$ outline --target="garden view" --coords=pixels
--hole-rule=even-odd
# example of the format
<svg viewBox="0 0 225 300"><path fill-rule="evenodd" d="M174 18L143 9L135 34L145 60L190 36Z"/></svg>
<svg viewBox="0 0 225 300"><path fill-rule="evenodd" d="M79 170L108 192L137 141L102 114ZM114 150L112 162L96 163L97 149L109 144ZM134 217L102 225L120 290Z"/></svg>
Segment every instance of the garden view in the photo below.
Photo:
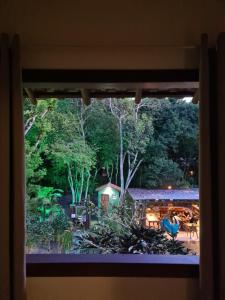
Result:
<svg viewBox="0 0 225 300"><path fill-rule="evenodd" d="M26 167L26 243L27 253L57 253L90 254L94 253L155 254L199 254L195 244L193 250L187 242L198 242L199 236L198 169L198 105L184 99L156 99L144 98L139 105L132 98L120 99L92 99L90 105L85 106L81 99L39 99L35 105L27 98L24 102L24 123Z"/></svg>

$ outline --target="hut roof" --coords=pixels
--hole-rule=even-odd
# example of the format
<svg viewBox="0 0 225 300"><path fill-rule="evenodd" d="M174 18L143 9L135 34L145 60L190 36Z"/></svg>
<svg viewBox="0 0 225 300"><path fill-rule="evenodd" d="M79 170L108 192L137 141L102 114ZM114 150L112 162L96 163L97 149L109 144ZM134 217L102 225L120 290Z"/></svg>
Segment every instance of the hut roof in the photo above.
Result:
<svg viewBox="0 0 225 300"><path fill-rule="evenodd" d="M164 189L158 190L160 189L147 189L133 188L129 188L128 191L133 200L199 200L199 190L198 188L186 189L172 189L170 190Z"/></svg>
<svg viewBox="0 0 225 300"><path fill-rule="evenodd" d="M116 185L111 183L107 183L107 184L100 186L97 188L96 187L96 191L99 191L108 187L109 187L118 191L119 193L121 191L120 187Z"/></svg>

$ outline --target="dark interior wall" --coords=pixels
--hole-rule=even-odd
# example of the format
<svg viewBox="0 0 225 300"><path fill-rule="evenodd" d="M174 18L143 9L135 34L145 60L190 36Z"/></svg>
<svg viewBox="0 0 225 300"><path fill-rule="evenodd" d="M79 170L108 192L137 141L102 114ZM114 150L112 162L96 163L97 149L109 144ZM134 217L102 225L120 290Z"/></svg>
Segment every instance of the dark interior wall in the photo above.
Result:
<svg viewBox="0 0 225 300"><path fill-rule="evenodd" d="M89 277L85 278L78 277L78 278L62 278L28 278L28 287L27 291L28 295L28 300L57 300L66 299L74 300L78 299L83 300L135 300L139 299L154 300L199 300L198 287L198 280L191 279L155 278L102 278L98 277L92 278Z"/></svg>
<svg viewBox="0 0 225 300"><path fill-rule="evenodd" d="M114 68L118 69L181 68L198 68L198 48L201 32L209 33L210 44L214 44L218 32L225 30L225 0L113 0L109 1L97 0L40 0L36 1L26 0L0 0L0 32L19 33L22 40L22 51L23 67L30 68L74 68L101 69ZM198 299L198 280L185 278L181 279L139 278L128 279L107 278L29 278L27 283L29 300L50 299L92 299L121 300L143 298L156 300L161 299L185 300Z"/></svg>
<svg viewBox="0 0 225 300"><path fill-rule="evenodd" d="M190 68L198 66L198 48L201 32L208 32L211 44L214 43L217 33L225 29L225 0L172 0L168 1L164 0L117 0L109 1L97 0L93 1L83 0L71 1L47 0L32 1L26 0L2 0L0 8L0 30L11 33L16 32L21 33L23 49L23 63L24 67L79 68Z"/></svg>

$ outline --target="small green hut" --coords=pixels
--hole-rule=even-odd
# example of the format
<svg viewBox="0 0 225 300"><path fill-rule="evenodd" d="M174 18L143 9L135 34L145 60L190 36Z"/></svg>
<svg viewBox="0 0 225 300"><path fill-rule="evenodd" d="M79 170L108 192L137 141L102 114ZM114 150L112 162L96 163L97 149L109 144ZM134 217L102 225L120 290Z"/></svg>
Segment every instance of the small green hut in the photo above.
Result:
<svg viewBox="0 0 225 300"><path fill-rule="evenodd" d="M96 191L98 191L98 208L102 208L105 213L107 214L112 212L112 208L116 206L119 206L120 202L120 191L121 191L120 187L114 184L110 183L108 183L97 188Z"/></svg>

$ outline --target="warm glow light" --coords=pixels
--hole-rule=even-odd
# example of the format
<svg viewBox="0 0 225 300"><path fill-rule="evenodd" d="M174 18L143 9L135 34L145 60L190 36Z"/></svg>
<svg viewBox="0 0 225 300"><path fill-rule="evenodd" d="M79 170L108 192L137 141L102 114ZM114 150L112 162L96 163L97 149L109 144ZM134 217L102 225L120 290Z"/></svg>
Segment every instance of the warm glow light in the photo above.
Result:
<svg viewBox="0 0 225 300"><path fill-rule="evenodd" d="M194 171L192 169L190 172L191 177L194 173Z"/></svg>
<svg viewBox="0 0 225 300"><path fill-rule="evenodd" d="M146 226L148 227L152 226L155 227L155 226L157 227L158 225L159 224L154 222L159 222L159 219L155 214L151 213L147 213L146 216Z"/></svg>
<svg viewBox="0 0 225 300"><path fill-rule="evenodd" d="M154 221L158 221L158 219L156 215L152 214L146 214L146 218L148 222Z"/></svg>
<svg viewBox="0 0 225 300"><path fill-rule="evenodd" d="M170 185L167 187L170 191L172 188L172 186Z"/></svg>

